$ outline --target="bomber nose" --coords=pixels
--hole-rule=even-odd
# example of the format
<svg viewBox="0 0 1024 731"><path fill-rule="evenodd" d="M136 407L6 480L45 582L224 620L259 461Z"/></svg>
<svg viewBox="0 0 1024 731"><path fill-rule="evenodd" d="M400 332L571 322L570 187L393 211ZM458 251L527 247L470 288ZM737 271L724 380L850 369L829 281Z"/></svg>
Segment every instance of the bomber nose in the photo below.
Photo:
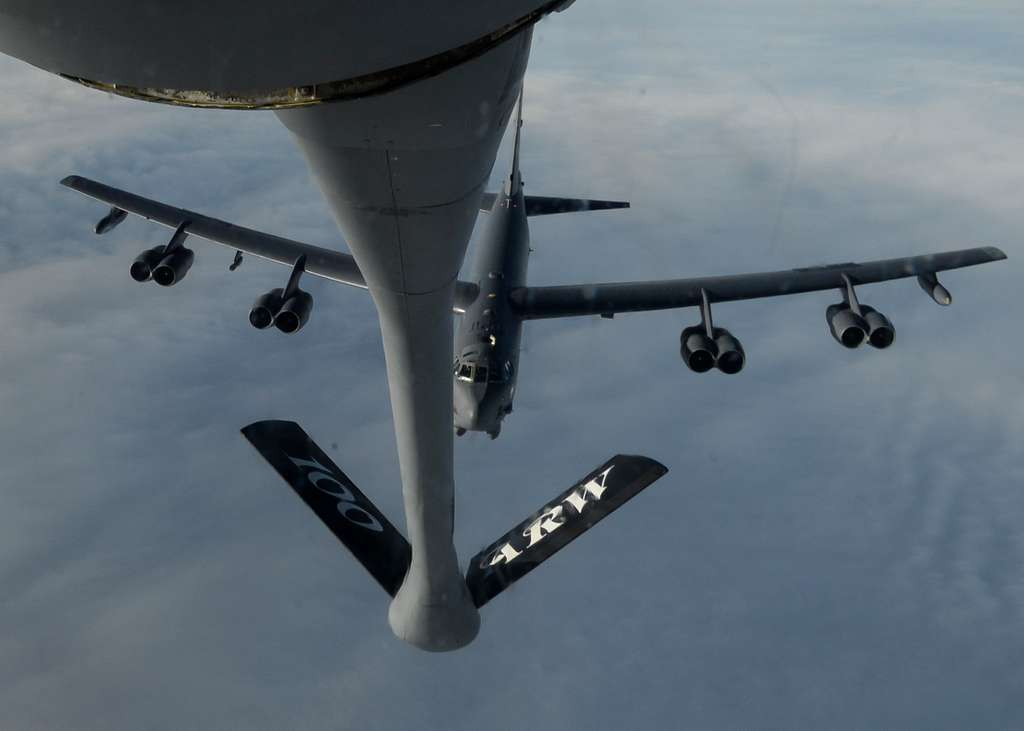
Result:
<svg viewBox="0 0 1024 731"><path fill-rule="evenodd" d="M477 420L477 409L475 405L468 405L459 411L459 419L460 425L468 429L472 429L475 427Z"/></svg>
<svg viewBox="0 0 1024 731"><path fill-rule="evenodd" d="M478 415L478 406L476 402L460 388L456 388L454 401L455 415L455 426L470 430L475 429Z"/></svg>

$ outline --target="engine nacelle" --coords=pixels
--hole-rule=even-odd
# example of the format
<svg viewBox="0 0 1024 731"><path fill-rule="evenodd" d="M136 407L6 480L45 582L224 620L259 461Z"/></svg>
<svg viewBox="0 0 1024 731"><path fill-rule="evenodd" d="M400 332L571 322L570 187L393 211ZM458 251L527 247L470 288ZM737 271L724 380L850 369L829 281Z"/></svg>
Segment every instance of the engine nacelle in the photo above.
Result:
<svg viewBox="0 0 1024 731"><path fill-rule="evenodd" d="M249 314L249 321L254 328L262 330L272 325L283 304L282 298L283 289L277 288L257 297Z"/></svg>
<svg viewBox="0 0 1024 731"><path fill-rule="evenodd" d="M140 283L148 281L152 276L153 269L157 266L164 257L164 246L161 245L147 250L141 253L135 260L131 266L130 270L130 274L133 280Z"/></svg>
<svg viewBox="0 0 1024 731"><path fill-rule="evenodd" d="M680 334L680 353L683 360L692 371L699 373L706 372L715 366L718 352L715 342L708 337L702 324L685 328Z"/></svg>
<svg viewBox="0 0 1024 731"><path fill-rule="evenodd" d="M307 292L298 289L295 294L286 300L274 320L275 326L283 333L290 334L298 331L307 323L311 313L313 304L313 297Z"/></svg>
<svg viewBox="0 0 1024 731"><path fill-rule="evenodd" d="M886 316L869 306L861 305L861 309L868 328L867 338L870 345L878 349L888 348L893 343L895 333L893 324Z"/></svg>
<svg viewBox="0 0 1024 731"><path fill-rule="evenodd" d="M721 372L731 375L739 373L745 364L745 353L740 342L728 331L723 328L714 328L715 338L714 343L717 350L715 365Z"/></svg>
<svg viewBox="0 0 1024 731"><path fill-rule="evenodd" d="M172 286L184 278L194 262L194 251L181 247L164 257L152 271L152 278L159 286Z"/></svg>
<svg viewBox="0 0 1024 731"><path fill-rule="evenodd" d="M826 318L833 336L837 341L845 347L853 349L861 345L867 336L869 327L863 318L852 311L845 303L829 305L826 311Z"/></svg>

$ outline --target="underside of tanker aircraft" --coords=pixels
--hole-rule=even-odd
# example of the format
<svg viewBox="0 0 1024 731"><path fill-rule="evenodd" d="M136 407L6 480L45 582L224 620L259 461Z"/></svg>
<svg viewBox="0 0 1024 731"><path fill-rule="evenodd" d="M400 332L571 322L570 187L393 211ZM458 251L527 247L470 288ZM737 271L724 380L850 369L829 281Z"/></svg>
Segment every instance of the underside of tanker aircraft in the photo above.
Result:
<svg viewBox="0 0 1024 731"><path fill-rule="evenodd" d="M952 300L936 273L1006 258L997 248L983 247L875 261L726 276L530 287L526 280L529 216L626 207L624 202L523 195L519 170L520 122L514 123L515 159L502 191L486 191L500 141L521 100L533 30L552 13L567 10L572 1L509 0L501 3L326 0L297 0L287 6L249 0L221 0L206 4L0 0L0 51L75 83L132 99L186 107L270 111L293 137L333 214L352 255L233 225L205 213L183 209L73 174L63 184L109 206L94 232L106 235L132 213L173 230L168 244L142 251L129 268L137 282L171 287L183 281L195 261L192 240L203 239L237 251L233 270L249 255L282 265L282 286L257 296L249 320L256 329L295 333L309 324L315 306L301 279L310 275L369 290L379 314L403 492L406 531L399 530L296 423L263 420L242 428L243 434L391 597L388 620L396 636L429 651L453 650L471 642L478 632L480 607L667 472L666 467L647 457L616 454L460 567L455 545L453 453L456 431L479 430L496 436L515 391L520 329L526 320L693 307L700 322L681 330L679 352L691 371L737 374L747 358L739 339L711 319L714 303L834 290L840 299L825 312L828 329L843 347L888 348L896 332L889 317L860 301L859 286L913 276L932 300L946 306ZM479 265L468 282L457 279L481 208L487 217ZM453 363L454 317L462 317Z"/></svg>

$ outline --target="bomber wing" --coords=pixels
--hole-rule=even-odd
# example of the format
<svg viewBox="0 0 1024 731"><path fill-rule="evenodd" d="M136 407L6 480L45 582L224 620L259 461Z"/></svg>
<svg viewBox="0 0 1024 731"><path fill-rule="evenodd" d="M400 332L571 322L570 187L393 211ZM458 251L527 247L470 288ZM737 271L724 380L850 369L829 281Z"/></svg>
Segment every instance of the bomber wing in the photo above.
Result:
<svg viewBox="0 0 1024 731"><path fill-rule="evenodd" d="M917 276L929 293L941 304L949 304L949 295L934 279L935 273L1005 259L1006 255L996 247L980 247L948 252L859 263L845 263L760 273L638 282L605 283L517 288L510 293L510 300L517 315L523 319L537 319L658 310L700 306L704 292L709 302L722 302L754 299L846 288L846 277L853 286Z"/></svg>
<svg viewBox="0 0 1024 731"><path fill-rule="evenodd" d="M305 271L310 274L347 285L367 289L366 282L353 257L347 254L246 228L189 210L176 207L121 190L81 176L71 175L60 181L63 185L111 206L111 213L97 225L97 233L103 233L119 223L128 212L177 230L184 225L188 234L258 257L290 267L301 257L305 255ZM456 312L475 298L479 292L476 284L458 281L456 289Z"/></svg>

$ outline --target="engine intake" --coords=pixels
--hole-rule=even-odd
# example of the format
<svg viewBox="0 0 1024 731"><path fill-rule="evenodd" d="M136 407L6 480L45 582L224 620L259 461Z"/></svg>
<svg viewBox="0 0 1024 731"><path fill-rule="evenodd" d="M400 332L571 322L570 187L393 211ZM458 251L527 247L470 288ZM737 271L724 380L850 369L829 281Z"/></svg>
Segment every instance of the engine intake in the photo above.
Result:
<svg viewBox="0 0 1024 731"><path fill-rule="evenodd" d="M870 328L864 318L852 311L846 303L840 303L829 306L826 311L826 318L833 336L837 341L845 347L852 349L856 348L864 342Z"/></svg>
<svg viewBox="0 0 1024 731"><path fill-rule="evenodd" d="M715 336L714 344L717 350L715 365L721 372L730 375L736 374L741 371L745 363L745 353L739 340L723 328L714 328Z"/></svg>
<svg viewBox="0 0 1024 731"><path fill-rule="evenodd" d="M274 324L282 333L290 334L299 331L308 321L312 310L313 300L312 295L302 290L296 290L295 294L286 300L274 320Z"/></svg>
<svg viewBox="0 0 1024 731"><path fill-rule="evenodd" d="M157 266L164 257L164 246L161 245L147 250L141 253L132 264L130 268L130 274L133 280L140 283L145 282L152 278L153 269Z"/></svg>
<svg viewBox="0 0 1024 731"><path fill-rule="evenodd" d="M274 324L275 319L283 304L282 298L283 288L277 288L256 298L249 315L249 321L254 328L262 330L267 328Z"/></svg>
<svg viewBox="0 0 1024 731"><path fill-rule="evenodd" d="M703 373L708 371L715 365L718 354L716 343L707 336L703 324L684 328L680 336L680 353L683 360L690 369L697 373Z"/></svg>
<svg viewBox="0 0 1024 731"><path fill-rule="evenodd" d="M885 349L892 345L895 335L894 326L886 316L869 306L861 304L861 309L868 328L867 338L870 345L878 349Z"/></svg>
<svg viewBox="0 0 1024 731"><path fill-rule="evenodd" d="M152 278L160 286L172 286L180 281L186 276L194 261L194 252L190 249L181 247L164 257L152 271Z"/></svg>

